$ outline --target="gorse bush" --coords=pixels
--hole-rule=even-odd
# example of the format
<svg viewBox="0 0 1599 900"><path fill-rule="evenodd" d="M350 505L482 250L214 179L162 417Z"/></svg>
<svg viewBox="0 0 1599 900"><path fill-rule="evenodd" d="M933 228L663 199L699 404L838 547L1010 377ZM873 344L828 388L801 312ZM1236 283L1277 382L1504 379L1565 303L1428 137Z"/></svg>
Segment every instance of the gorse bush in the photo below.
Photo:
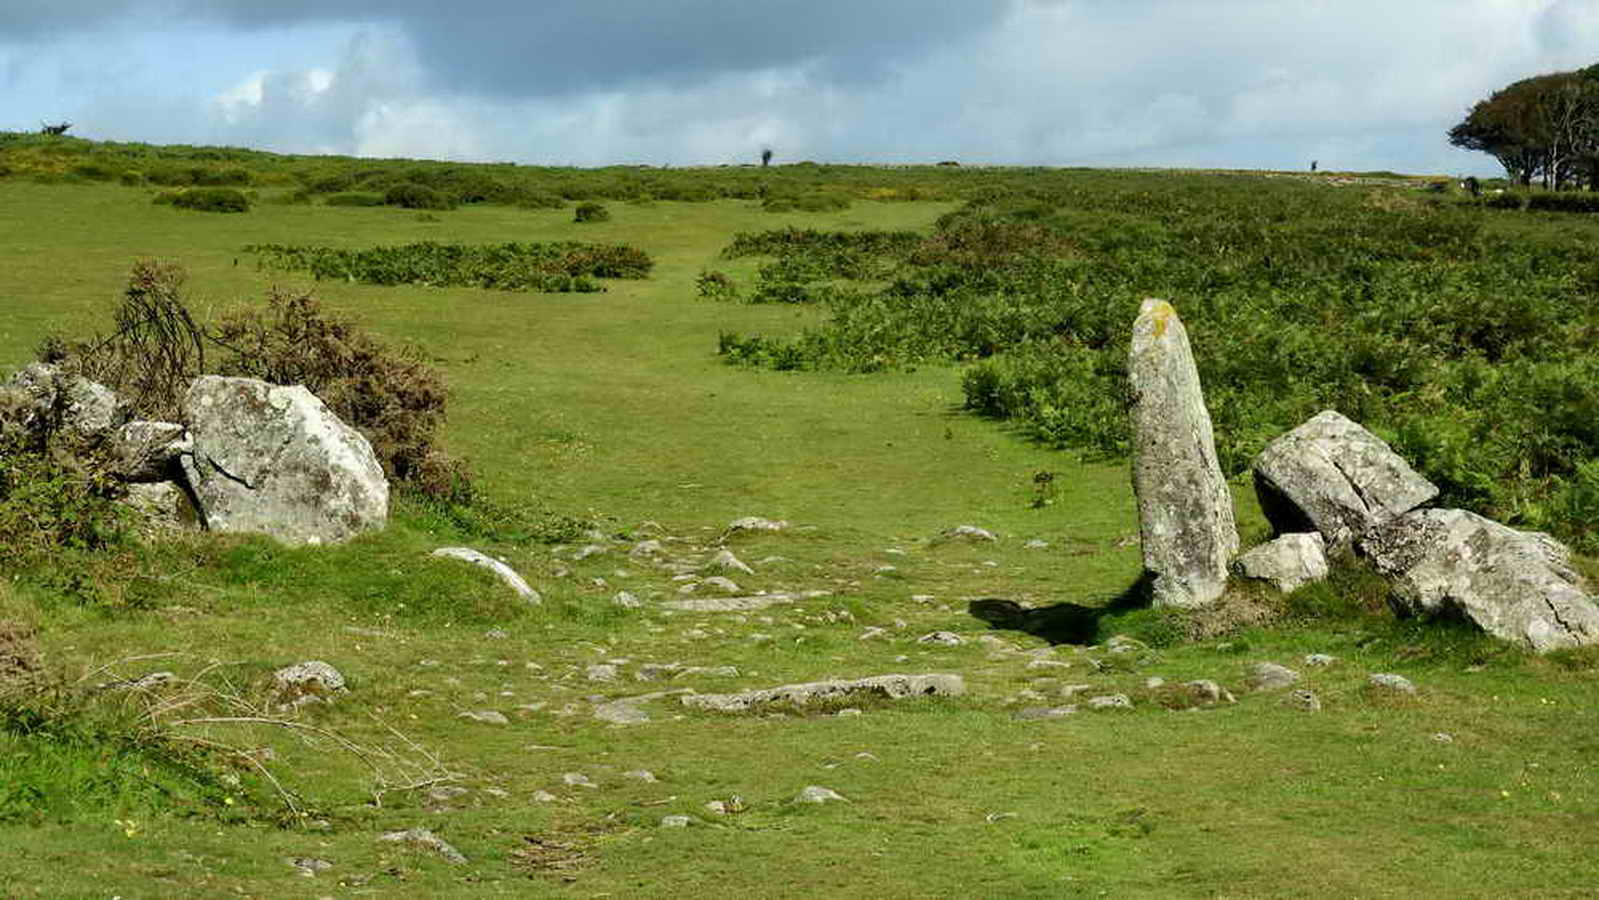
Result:
<svg viewBox="0 0 1599 900"><path fill-rule="evenodd" d="M316 279L334 279L389 286L400 285L475 287L508 291L589 292L604 290L593 278L645 278L654 264L647 254L630 246L569 242L470 245L424 242L359 250L343 250L318 246L248 245L242 250L258 255L266 267L310 272Z"/></svg>
<svg viewBox="0 0 1599 900"><path fill-rule="evenodd" d="M250 199L243 192L232 188L214 187L212 188L192 188L169 195L158 195L157 202L170 202L174 207L207 212L236 213L249 211ZM163 201L163 197L170 198Z"/></svg>
<svg viewBox="0 0 1599 900"><path fill-rule="evenodd" d="M389 187L384 194L384 204L409 209L441 211L455 208L455 201L447 194L425 185L408 182Z"/></svg>
<svg viewBox="0 0 1599 900"><path fill-rule="evenodd" d="M361 207L372 207L385 205L385 195L367 192L342 192L329 195L324 201L325 205L332 206Z"/></svg>
<svg viewBox="0 0 1599 900"><path fill-rule="evenodd" d="M585 202L578 205L575 210L574 222L581 223L601 222L610 220L610 213L603 205L592 202Z"/></svg>

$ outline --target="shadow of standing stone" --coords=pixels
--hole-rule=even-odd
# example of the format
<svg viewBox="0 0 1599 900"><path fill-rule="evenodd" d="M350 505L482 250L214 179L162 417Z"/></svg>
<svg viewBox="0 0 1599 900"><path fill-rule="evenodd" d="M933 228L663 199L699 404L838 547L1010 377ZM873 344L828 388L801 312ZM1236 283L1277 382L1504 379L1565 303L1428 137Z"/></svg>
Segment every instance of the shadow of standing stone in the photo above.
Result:
<svg viewBox="0 0 1599 900"><path fill-rule="evenodd" d="M1138 503L1143 565L1152 576L1151 599L1156 606L1199 608L1213 604L1225 590L1229 563L1239 546L1231 497L1217 458L1211 424L1186 331L1174 308L1164 300L1146 299L1134 324L1129 362L1134 439L1133 484Z"/></svg>

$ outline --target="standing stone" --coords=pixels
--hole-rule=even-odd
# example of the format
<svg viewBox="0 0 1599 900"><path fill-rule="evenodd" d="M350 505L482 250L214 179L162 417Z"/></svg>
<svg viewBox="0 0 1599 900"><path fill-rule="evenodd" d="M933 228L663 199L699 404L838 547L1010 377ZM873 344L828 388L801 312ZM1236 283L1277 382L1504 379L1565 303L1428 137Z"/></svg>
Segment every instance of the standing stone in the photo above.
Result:
<svg viewBox="0 0 1599 900"><path fill-rule="evenodd" d="M220 532L263 532L293 545L344 541L364 531L382 529L387 519L388 485L380 465L365 437L339 419L304 386L280 387L256 379L202 376L192 383L183 406L193 440L192 453L183 457L183 466L207 528Z"/></svg>
<svg viewBox="0 0 1599 900"><path fill-rule="evenodd" d="M1317 531L1333 546L1346 545L1376 527L1427 502L1438 494L1438 488L1414 471L1407 462L1368 430L1333 410L1326 410L1273 441L1259 456L1253 466L1255 485L1263 512L1279 534Z"/></svg>
<svg viewBox="0 0 1599 900"><path fill-rule="evenodd" d="M1464 510L1426 509L1409 512L1372 533L1360 547L1393 583L1393 604L1404 613L1428 617L1460 615L1501 639L1514 641L1538 653L1570 647L1599 645L1599 609L1569 564L1569 550L1546 534L1520 531Z"/></svg>
<svg viewBox="0 0 1599 900"><path fill-rule="evenodd" d="M1229 562L1239 545L1230 493L1217 460L1211 423L1185 328L1172 306L1164 300L1147 299L1134 325L1129 365L1134 433L1133 484L1138 503L1144 569L1153 576L1152 595L1155 606L1204 607L1216 601L1225 589Z"/></svg>

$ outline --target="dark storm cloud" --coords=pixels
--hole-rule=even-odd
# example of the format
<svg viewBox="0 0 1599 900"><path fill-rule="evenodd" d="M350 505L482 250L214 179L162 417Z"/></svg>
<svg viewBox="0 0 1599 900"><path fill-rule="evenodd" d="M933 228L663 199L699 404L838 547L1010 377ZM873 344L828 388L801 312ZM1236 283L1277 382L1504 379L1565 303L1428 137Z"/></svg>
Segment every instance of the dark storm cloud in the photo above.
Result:
<svg viewBox="0 0 1599 900"><path fill-rule="evenodd" d="M684 83L719 74L816 62L841 82L869 80L897 60L917 56L931 46L976 33L998 22L1013 5L1005 0L615 0L467 0L453 3L432 0L85 0L5 0L0 5L0 38L85 29L92 23L210 22L239 29L291 27L319 23L371 24L397 28L411 40L430 79L445 90L502 96L542 96L599 90L641 83Z"/></svg>

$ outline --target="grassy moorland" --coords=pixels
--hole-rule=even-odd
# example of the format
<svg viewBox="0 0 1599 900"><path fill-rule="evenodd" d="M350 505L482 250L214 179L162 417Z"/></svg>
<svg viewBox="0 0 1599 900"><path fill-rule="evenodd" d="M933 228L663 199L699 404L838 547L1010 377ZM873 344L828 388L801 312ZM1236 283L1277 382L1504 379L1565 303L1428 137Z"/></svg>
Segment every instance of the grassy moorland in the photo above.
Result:
<svg viewBox="0 0 1599 900"><path fill-rule="evenodd" d="M207 323L279 286L308 290L388 341L416 345L452 389L444 448L469 460L484 501L476 514L402 494L389 530L336 548L289 549L263 539L197 537L5 557L0 619L34 624L54 689L0 700L0 894L7 896L667 896L702 890L770 896L1286 896L1317 889L1347 895L1580 896L1591 890L1591 836L1599 820L1599 661L1590 653L1533 658L1457 628L1394 621L1376 585L1356 571L1282 599L1240 587L1223 613L1190 621L1121 603L1140 566L1125 460L1117 458L1119 341L1144 294L1169 293L1192 325L1233 460L1320 403L1351 404L1437 474L1480 469L1446 484L1461 502L1580 540L1588 533L1580 479L1595 446L1581 429L1594 288L1575 249L1592 237L1585 218L1464 207L1395 179L844 167L589 172L278 157L243 152L44 143L20 137L0 160L0 363L20 367L45 335L104 332L137 258L180 261L190 308ZM647 278L605 279L603 292L538 293L322 279L243 250L247 245L360 250L425 242L476 246L571 241L629 245L652 259ZM889 672L958 672L969 687L959 698L735 715L689 711L671 695L640 704L652 721L614 726L592 716L606 700L659 691L718 692ZM755 571L727 573L745 590L829 593L746 613L694 613L667 607L723 545ZM1081 646L991 627L966 611L976 597L1088 607ZM263 704L271 671L302 659L328 660L350 681L346 698L287 717ZM483 573L426 555L442 544L471 544L504 557L544 593L542 606L525 607ZM1243 686L1245 667L1263 660L1298 668L1324 708L1311 714ZM160 191L213 182L257 193L245 214L197 212L154 201ZM383 193L402 166L405 184L431 181L454 209L326 203L340 192ZM1149 678L1218 680L1239 702L1192 710ZM1132 708L1025 721L1016 710L1126 693ZM377 837L425 826L468 857L464 865ZM795 250L789 227L821 233L910 232L916 239L836 238ZM1427 456L1421 413L1444 425L1472 410L1444 451ZM776 534L725 534L729 521L753 514L793 523ZM158 670L178 681L145 691L84 690ZM1404 673L1420 691L1393 697L1365 685L1369 672ZM1244 479L1235 488L1247 543L1266 536ZM480 203L457 189L470 175L517 189ZM604 201L611 218L582 224L558 202ZM819 806L792 802L807 784L830 787L848 800ZM961 523L998 533L991 545L939 539ZM1276 360L1272 383L1251 382L1245 363ZM1130 654L1105 649L1117 632L1142 641ZM940 629L963 639L956 647L916 641ZM1500 465L1535 445L1537 468ZM1356 347L1377 367L1346 377ZM1339 657L1326 669L1300 663L1312 651ZM307 878L288 859L332 863Z"/></svg>

